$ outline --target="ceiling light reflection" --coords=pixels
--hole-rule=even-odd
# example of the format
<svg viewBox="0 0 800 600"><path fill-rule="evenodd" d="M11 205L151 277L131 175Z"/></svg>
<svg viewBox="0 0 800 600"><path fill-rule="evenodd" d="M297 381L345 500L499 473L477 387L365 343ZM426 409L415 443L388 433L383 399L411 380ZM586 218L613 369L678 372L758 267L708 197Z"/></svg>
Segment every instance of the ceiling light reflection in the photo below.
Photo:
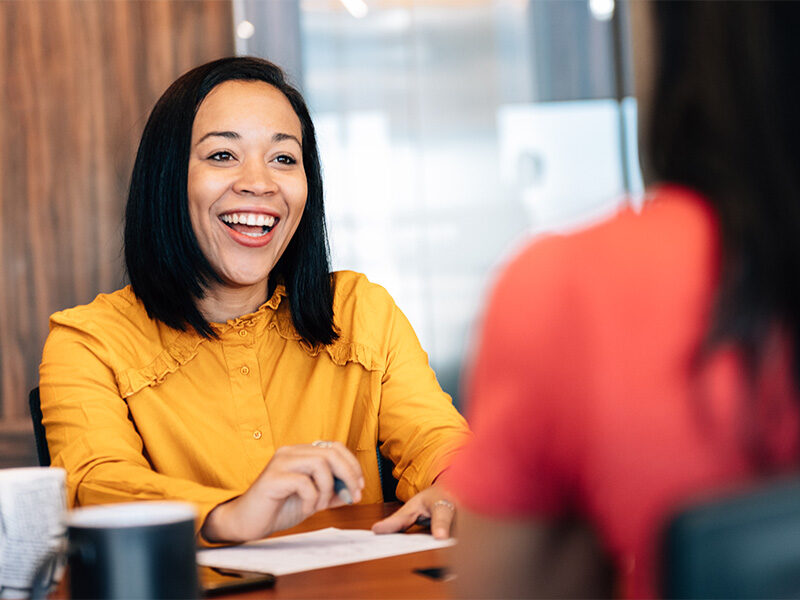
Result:
<svg viewBox="0 0 800 600"><path fill-rule="evenodd" d="M589 0L589 8L594 18L600 21L609 21L613 16L615 8L615 0Z"/></svg>
<svg viewBox="0 0 800 600"><path fill-rule="evenodd" d="M359 19L364 17L367 15L369 8L364 0L340 0L348 12L354 17Z"/></svg>

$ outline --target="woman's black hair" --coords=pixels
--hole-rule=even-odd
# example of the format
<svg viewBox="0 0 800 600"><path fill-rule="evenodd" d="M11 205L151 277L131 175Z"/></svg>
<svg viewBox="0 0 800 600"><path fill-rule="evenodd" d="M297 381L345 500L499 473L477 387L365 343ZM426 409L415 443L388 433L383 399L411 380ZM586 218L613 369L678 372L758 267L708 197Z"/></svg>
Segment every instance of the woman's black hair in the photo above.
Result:
<svg viewBox="0 0 800 600"><path fill-rule="evenodd" d="M740 349L752 381L768 352L768 344L774 331L782 331L793 347L795 388L800 378L800 130L800 4L793 2L745 1L737 2L652 2L655 39L655 78L652 105L644 136L649 165L656 179L688 185L704 194L717 214L721 241L720 278L712 318L701 353L706 358L724 343L732 343Z"/></svg>
<svg viewBox="0 0 800 600"><path fill-rule="evenodd" d="M307 182L308 195L303 215L291 241L270 274L270 291L279 280L284 283L295 329L304 340L313 345L330 343L338 337L333 321L333 291L323 204L323 184L314 127L301 94L287 82L281 69L268 61L251 57L231 57L217 60L192 69L173 83L157 102L144 129L133 169L126 213L124 244L126 265L133 291L143 303L149 316L179 330L193 329L206 338L216 337L215 331L197 308L197 303L204 295L208 284L222 281L200 249L190 221L187 192L187 178L192 128L197 109L208 93L219 84L229 80L262 81L280 90L289 101L302 125L302 153Z"/></svg>
<svg viewBox="0 0 800 600"><path fill-rule="evenodd" d="M708 334L708 348L730 340L744 350L753 368L764 350L766 338L776 325L786 329L794 342L800 342L800 111L800 4L793 2L654 2L655 50L655 88L646 137L652 170L658 179L686 184L705 194L719 217L722 247L721 277L712 324ZM796 373L800 376L800 353L796 353Z"/></svg>

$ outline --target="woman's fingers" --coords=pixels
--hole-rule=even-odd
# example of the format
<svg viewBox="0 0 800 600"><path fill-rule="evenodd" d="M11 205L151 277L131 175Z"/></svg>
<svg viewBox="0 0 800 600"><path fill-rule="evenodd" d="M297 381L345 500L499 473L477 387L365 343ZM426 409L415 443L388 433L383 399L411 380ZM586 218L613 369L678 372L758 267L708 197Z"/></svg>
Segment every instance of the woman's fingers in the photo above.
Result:
<svg viewBox="0 0 800 600"><path fill-rule="evenodd" d="M297 473L287 474L287 478L291 481L294 490L301 502L301 511L303 517L309 516L318 510L317 506L320 499L320 493L317 485L306 475Z"/></svg>
<svg viewBox="0 0 800 600"><path fill-rule="evenodd" d="M345 445L340 442L333 442L333 446L331 447L336 453L340 457L349 465L355 479L356 485L362 490L365 484L361 466L356 457Z"/></svg>
<svg viewBox="0 0 800 600"><path fill-rule="evenodd" d="M298 455L317 461L323 460L332 476L338 478L349 490L349 499L344 493L340 497L345 503L349 500L356 503L361 500L364 481L361 467L353 453L342 444L338 442L326 442L318 441L310 445L298 446ZM315 470L319 463L315 462L307 464L309 468L313 465ZM335 481L331 478L331 485L335 487ZM330 502L330 494L326 499ZM327 493L327 478L325 482Z"/></svg>
<svg viewBox="0 0 800 600"><path fill-rule="evenodd" d="M308 476L318 491L317 501L315 505L315 511L322 510L328 507L334 494L334 476L328 463L323 460L316 459L309 461L302 470L304 475Z"/></svg>
<svg viewBox="0 0 800 600"><path fill-rule="evenodd" d="M431 531L434 537L438 539L446 539L450 536L455 514L455 504L445 499L440 499L433 503L431 511Z"/></svg>
<svg viewBox="0 0 800 600"><path fill-rule="evenodd" d="M318 510L344 504L346 500L336 493L336 480L342 481L348 489L353 502L361 501L364 480L360 465L354 455L343 445L337 442L321 442L315 445L308 444L279 448L258 478L243 495L214 509L209 515L203 527L203 535L216 541L245 541L266 536L275 531L293 526Z"/></svg>
<svg viewBox="0 0 800 600"><path fill-rule="evenodd" d="M364 481L360 465L354 455L345 446L338 442L320 442L279 448L262 475L267 479L275 476L282 472L302 473L310 477L319 490L320 495L317 506L319 511L332 505L335 493L335 479L339 479L348 488L351 501L357 502L361 500ZM348 501L346 495L342 494L342 501Z"/></svg>
<svg viewBox="0 0 800 600"><path fill-rule="evenodd" d="M425 514L419 505L414 502L413 499L407 503L390 516L374 524L372 528L373 532L380 534L399 532L409 528L415 523L418 517Z"/></svg>
<svg viewBox="0 0 800 600"><path fill-rule="evenodd" d="M430 525L432 533L437 539L446 539L450 536L456 510L455 504L449 500L438 484L433 485L412 497L406 504L393 514L373 525L372 530L376 533L389 533L402 531L415 524L418 517L430 517Z"/></svg>

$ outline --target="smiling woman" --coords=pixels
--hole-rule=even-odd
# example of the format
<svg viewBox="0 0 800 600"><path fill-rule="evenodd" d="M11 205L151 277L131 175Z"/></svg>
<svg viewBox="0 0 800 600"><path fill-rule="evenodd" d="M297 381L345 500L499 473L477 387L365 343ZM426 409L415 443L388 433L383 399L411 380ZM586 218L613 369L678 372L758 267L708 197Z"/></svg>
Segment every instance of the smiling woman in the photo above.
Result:
<svg viewBox="0 0 800 600"><path fill-rule="evenodd" d="M198 531L207 542L246 541L292 526L314 512L346 501L379 502L382 496L375 446L394 463L398 497L408 502L395 514L374 526L377 532L397 531L411 525L420 516L430 516L435 536L449 536L453 506L435 481L467 436L466 424L440 388L408 321L383 288L352 272L330 273L319 161L313 126L303 99L273 64L255 58L228 58L197 67L176 81L156 104L144 130L133 172L125 225L125 256L131 285L111 294L101 294L90 304L53 314L40 372L42 407L52 463L67 469L70 504L81 505L132 500L177 499L193 502L199 512ZM349 494L335 493L335 479L343 481Z"/></svg>
<svg viewBox="0 0 800 600"><path fill-rule="evenodd" d="M275 287L280 279L285 286L296 332L311 344L328 344L337 338L332 322L332 301L320 166L314 127L302 96L288 84L278 66L253 58L233 58L210 62L187 73L170 86L154 108L143 134L132 176L131 189L126 211L125 256L133 290L143 302L149 315L181 331L188 326L207 338L215 335L209 322L231 318L215 311L214 298L226 291L226 269L242 270L251 264L253 253L266 259L257 277ZM245 235L227 240L226 230L212 228L221 217L239 224L257 212L280 220L279 205L288 210L287 197L303 196L293 229L281 223L272 224L276 231L265 239ZM231 306L223 312L243 314L259 306L267 294L255 301L237 293L235 299L249 302L250 306ZM264 253L244 252L251 239L255 248L264 241ZM287 187L289 180L305 187L302 191ZM224 248L237 248L239 253L229 254ZM203 211L198 204L208 202L209 210ZM292 292L302 288L304 297Z"/></svg>
<svg viewBox="0 0 800 600"><path fill-rule="evenodd" d="M199 106L192 129L192 140L188 169L188 206L193 229L202 252L222 281L209 286L199 308L213 320L221 322L257 308L267 296L267 279L295 233L306 205L307 185L302 156L302 126L285 95L266 82L228 81L214 88ZM233 305L225 291L232 287L247 306Z"/></svg>

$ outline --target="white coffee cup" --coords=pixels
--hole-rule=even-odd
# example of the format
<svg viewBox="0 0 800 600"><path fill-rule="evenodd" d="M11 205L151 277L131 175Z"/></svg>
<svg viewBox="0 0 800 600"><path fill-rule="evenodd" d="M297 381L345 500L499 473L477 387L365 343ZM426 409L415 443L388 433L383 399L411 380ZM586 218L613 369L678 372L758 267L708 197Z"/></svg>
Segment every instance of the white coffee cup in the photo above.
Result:
<svg viewBox="0 0 800 600"><path fill-rule="evenodd" d="M26 468L0 469L0 599L27 598L31 596L34 577L41 566L48 562L52 565L48 573L43 574L48 589L54 588L63 574L63 561L52 561L52 557L63 553L66 539L66 497L65 488L66 472L59 468L32 467Z"/></svg>

